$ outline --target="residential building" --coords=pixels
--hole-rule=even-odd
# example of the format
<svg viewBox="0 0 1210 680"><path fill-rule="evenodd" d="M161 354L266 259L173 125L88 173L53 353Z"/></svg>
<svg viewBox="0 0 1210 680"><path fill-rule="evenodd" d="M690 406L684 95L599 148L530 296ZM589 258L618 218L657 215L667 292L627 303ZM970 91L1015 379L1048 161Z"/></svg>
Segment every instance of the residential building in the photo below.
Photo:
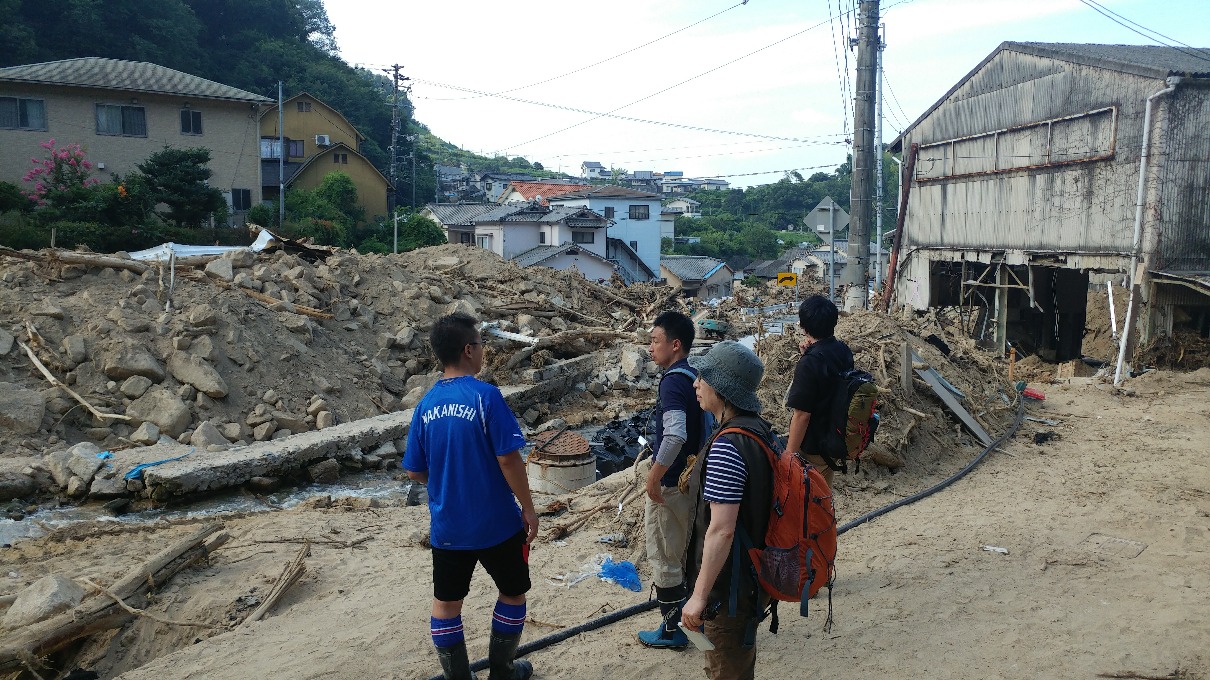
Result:
<svg viewBox="0 0 1210 680"><path fill-rule="evenodd" d="M605 178L606 170L601 163L594 161L584 161L581 166L581 178L591 180Z"/></svg>
<svg viewBox="0 0 1210 680"><path fill-rule="evenodd" d="M683 296L705 300L730 296L732 291L734 272L730 266L718 259L701 256L671 255L664 257L661 263L661 274L670 285L681 290Z"/></svg>
<svg viewBox="0 0 1210 680"><path fill-rule="evenodd" d="M559 195L591 188L588 184L554 181L510 181L495 202L500 203L515 203L528 202L536 200L543 205L548 204L548 199Z"/></svg>
<svg viewBox="0 0 1210 680"><path fill-rule="evenodd" d="M547 199L552 206L562 206L587 208L611 220L608 236L619 239L636 252L647 268L654 272L660 271L660 255L661 235L665 220L661 213L660 195L612 185L604 185L562 194Z"/></svg>
<svg viewBox="0 0 1210 680"><path fill-rule="evenodd" d="M1141 309L1138 343L1183 328L1210 335L1210 223L1206 195L1210 180L1210 91L1206 60L1191 50L1151 46L1023 43L1005 42L966 75L891 144L894 151L917 149L914 171L905 188L908 200L894 291L894 303L914 309L960 305L987 319L988 341L1003 350L1009 341L1018 349L1056 362L1080 358L1089 288L1111 277L1133 283L1133 304Z"/></svg>
<svg viewBox="0 0 1210 680"><path fill-rule="evenodd" d="M369 220L387 216L389 211L389 196L392 191L390 182L359 150L365 138L341 113L305 91L283 101L282 116L286 155L284 164L286 188L314 189L321 184L325 176L332 172L340 172L349 175L357 189L359 203ZM278 198L282 147L276 103L266 107L260 118L260 153L265 201L272 201Z"/></svg>
<svg viewBox="0 0 1210 680"><path fill-rule="evenodd" d="M534 201L521 204L428 204L424 214L438 222L446 232L449 242L480 247L523 266L541 265L561 270L573 266L589 280L609 279L616 269L607 256L606 232L609 220L589 209L546 205Z"/></svg>
<svg viewBox="0 0 1210 680"><path fill-rule="evenodd" d="M0 179L22 186L22 178L31 167L30 159L47 156L41 144L53 138L57 146L78 142L95 167L98 180L136 172L138 164L166 146L174 148L207 148L210 152L211 186L221 189L231 207L233 222L242 222L244 212L261 200L257 134L257 114L272 99L151 63L87 57L0 68Z"/></svg>
<svg viewBox="0 0 1210 680"><path fill-rule="evenodd" d="M470 173L470 184L481 193L483 202L496 202L507 188L509 183L515 181L530 182L538 180L533 175L514 173L485 172Z"/></svg>
<svg viewBox="0 0 1210 680"><path fill-rule="evenodd" d="M687 198L676 198L663 202L664 211L675 216L684 216L694 218L701 217L701 206L700 202Z"/></svg>

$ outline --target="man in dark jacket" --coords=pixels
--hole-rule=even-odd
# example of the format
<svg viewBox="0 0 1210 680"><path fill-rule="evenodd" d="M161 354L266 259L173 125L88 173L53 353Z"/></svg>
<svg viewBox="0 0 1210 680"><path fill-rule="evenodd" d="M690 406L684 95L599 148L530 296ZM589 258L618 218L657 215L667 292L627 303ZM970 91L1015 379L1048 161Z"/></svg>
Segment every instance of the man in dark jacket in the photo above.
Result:
<svg viewBox="0 0 1210 680"><path fill-rule="evenodd" d="M829 487L833 484L833 470L841 468L837 463L828 461L821 455L831 399L841 374L854 368L853 355L849 347L833 335L839 314L835 304L822 295L813 295L802 302L798 310L799 322L806 338L800 347L802 355L797 363L792 383L786 397L786 406L792 410L786 452L800 453L804 459L819 468Z"/></svg>

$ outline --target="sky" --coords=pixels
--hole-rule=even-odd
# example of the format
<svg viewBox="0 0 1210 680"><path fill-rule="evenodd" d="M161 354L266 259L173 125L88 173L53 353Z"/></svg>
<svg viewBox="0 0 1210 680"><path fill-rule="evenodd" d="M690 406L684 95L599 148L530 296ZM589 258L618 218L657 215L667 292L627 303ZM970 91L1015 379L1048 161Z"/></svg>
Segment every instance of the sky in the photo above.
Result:
<svg viewBox="0 0 1210 680"><path fill-rule="evenodd" d="M324 0L344 61L378 70L397 63L410 81L416 118L442 139L479 154L520 156L578 176L583 160L628 170L681 171L688 177L723 177L736 188L775 182L793 169L805 176L834 170L851 150L852 100L857 52L845 48L856 32L856 0L616 0L606 3L530 0L515 3L468 0L453 2L361 0ZM1130 44L1180 44L1210 48L1210 0L881 0L884 29L883 139L888 144L1004 41ZM1099 6L1166 38L1145 37L1109 19L1090 5Z"/></svg>

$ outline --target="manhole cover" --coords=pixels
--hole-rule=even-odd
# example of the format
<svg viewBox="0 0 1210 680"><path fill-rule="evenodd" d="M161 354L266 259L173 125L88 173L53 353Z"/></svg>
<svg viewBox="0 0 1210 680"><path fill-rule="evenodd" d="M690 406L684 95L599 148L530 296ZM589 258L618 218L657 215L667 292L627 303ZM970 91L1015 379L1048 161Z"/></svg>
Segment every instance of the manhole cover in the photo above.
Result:
<svg viewBox="0 0 1210 680"><path fill-rule="evenodd" d="M1128 559L1136 557L1148 546L1144 543L1110 536L1098 533L1093 533L1082 541L1079 545L1094 551Z"/></svg>

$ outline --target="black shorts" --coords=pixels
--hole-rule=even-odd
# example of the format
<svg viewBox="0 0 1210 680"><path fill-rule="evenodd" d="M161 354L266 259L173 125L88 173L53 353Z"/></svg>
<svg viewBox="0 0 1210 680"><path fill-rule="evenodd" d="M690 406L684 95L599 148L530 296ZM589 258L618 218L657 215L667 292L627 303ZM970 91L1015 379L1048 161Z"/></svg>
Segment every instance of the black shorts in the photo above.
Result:
<svg viewBox="0 0 1210 680"><path fill-rule="evenodd" d="M434 598L440 601L449 602L463 600L468 594L471 580L476 564L482 564L502 595L514 597L526 594L531 586L529 570L524 548L525 531L523 530L498 545L479 550L454 550L432 547Z"/></svg>

